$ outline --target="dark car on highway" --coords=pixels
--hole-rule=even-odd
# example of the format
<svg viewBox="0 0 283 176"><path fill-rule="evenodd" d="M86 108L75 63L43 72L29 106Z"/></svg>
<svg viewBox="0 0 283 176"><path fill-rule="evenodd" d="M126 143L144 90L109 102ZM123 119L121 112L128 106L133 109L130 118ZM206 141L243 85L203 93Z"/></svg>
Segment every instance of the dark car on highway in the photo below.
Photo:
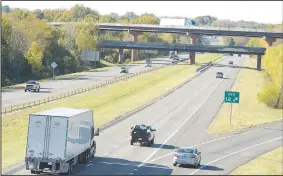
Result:
<svg viewBox="0 0 283 176"><path fill-rule="evenodd" d="M216 74L216 78L223 78L223 73L221 72L217 72Z"/></svg>
<svg viewBox="0 0 283 176"><path fill-rule="evenodd" d="M125 67L121 67L120 73L128 73L128 69Z"/></svg>
<svg viewBox="0 0 283 176"><path fill-rule="evenodd" d="M152 146L150 145L154 144L155 134L156 129L152 129L152 128L153 127L142 124L140 125L136 125L133 127L131 127L131 131L130 133L131 137L130 144L133 145L134 143L138 143L142 144L144 143L148 146Z"/></svg>
<svg viewBox="0 0 283 176"><path fill-rule="evenodd" d="M232 65L233 65L233 61L229 61L229 64Z"/></svg>

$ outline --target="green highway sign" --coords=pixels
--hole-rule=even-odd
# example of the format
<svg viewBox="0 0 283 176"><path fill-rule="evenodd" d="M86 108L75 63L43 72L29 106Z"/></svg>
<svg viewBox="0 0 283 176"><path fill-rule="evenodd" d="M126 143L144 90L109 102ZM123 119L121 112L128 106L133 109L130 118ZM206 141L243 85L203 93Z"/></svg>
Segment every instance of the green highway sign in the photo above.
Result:
<svg viewBox="0 0 283 176"><path fill-rule="evenodd" d="M225 95L224 100L225 103L239 103L240 93L241 92L237 92L225 91Z"/></svg>

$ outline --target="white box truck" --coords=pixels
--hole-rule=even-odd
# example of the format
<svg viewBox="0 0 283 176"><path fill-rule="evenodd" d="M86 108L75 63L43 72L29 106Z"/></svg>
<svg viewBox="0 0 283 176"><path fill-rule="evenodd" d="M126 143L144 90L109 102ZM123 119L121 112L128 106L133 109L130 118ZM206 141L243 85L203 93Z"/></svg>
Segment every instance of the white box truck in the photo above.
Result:
<svg viewBox="0 0 283 176"><path fill-rule="evenodd" d="M40 174L41 172L58 173L72 173L73 166L78 163L86 163L89 159L93 158L96 152L96 142L93 136L99 136L99 128L95 131L93 119L93 111L86 109L60 108L56 108L29 115L29 119L27 141L25 163L26 169L31 171L32 174Z"/></svg>

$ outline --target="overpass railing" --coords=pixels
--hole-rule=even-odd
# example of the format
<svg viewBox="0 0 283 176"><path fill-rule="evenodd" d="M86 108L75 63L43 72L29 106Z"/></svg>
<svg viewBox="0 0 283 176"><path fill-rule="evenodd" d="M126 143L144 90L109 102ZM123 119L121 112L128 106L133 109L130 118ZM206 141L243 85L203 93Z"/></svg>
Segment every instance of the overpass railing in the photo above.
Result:
<svg viewBox="0 0 283 176"><path fill-rule="evenodd" d="M224 28L226 27L211 27L205 26L205 27L189 25L191 26L184 26L166 25L161 25L143 24L126 24L108 23L100 23L97 25L112 26L117 26L130 28L131 27L138 27L155 28L167 28L184 29L194 29L211 30L216 30L231 31L235 31L252 32L270 32L270 33L274 32L278 33L283 33L281 28L277 30L271 29L267 29L249 28L237 28L231 27Z"/></svg>
<svg viewBox="0 0 283 176"><path fill-rule="evenodd" d="M283 33L281 28L277 30L272 29L246 28L222 27L211 27L207 26L203 27L199 26L192 26L194 25L188 26L182 26L166 25L162 25L144 24L127 24L109 23L98 23L98 26L108 26L109 28L114 27L124 27L128 28L135 27L156 28L165 28L184 29L192 29L211 30L232 31L247 32L259 32L278 33ZM88 24L85 22L50 22L47 24L53 25L72 24Z"/></svg>

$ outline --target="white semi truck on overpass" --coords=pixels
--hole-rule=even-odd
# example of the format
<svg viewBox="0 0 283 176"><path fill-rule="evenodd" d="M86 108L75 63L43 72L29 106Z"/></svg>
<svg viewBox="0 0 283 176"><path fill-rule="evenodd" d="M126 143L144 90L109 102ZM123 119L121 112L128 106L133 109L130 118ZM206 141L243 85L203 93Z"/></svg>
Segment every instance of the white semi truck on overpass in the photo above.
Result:
<svg viewBox="0 0 283 176"><path fill-rule="evenodd" d="M178 18L180 19L174 18L161 18L160 21L160 25L165 26L187 26L194 25L196 24L194 20L192 20L185 18Z"/></svg>
<svg viewBox="0 0 283 176"><path fill-rule="evenodd" d="M86 109L60 108L56 108L29 115L29 119L27 141L25 162L26 170L31 170L31 174L39 174L42 172L57 173L55 174L66 173L72 173L73 166L78 163L86 163L89 159L93 158L96 152L96 142L94 137L99 135L99 128L95 131L93 119L93 111Z"/></svg>

